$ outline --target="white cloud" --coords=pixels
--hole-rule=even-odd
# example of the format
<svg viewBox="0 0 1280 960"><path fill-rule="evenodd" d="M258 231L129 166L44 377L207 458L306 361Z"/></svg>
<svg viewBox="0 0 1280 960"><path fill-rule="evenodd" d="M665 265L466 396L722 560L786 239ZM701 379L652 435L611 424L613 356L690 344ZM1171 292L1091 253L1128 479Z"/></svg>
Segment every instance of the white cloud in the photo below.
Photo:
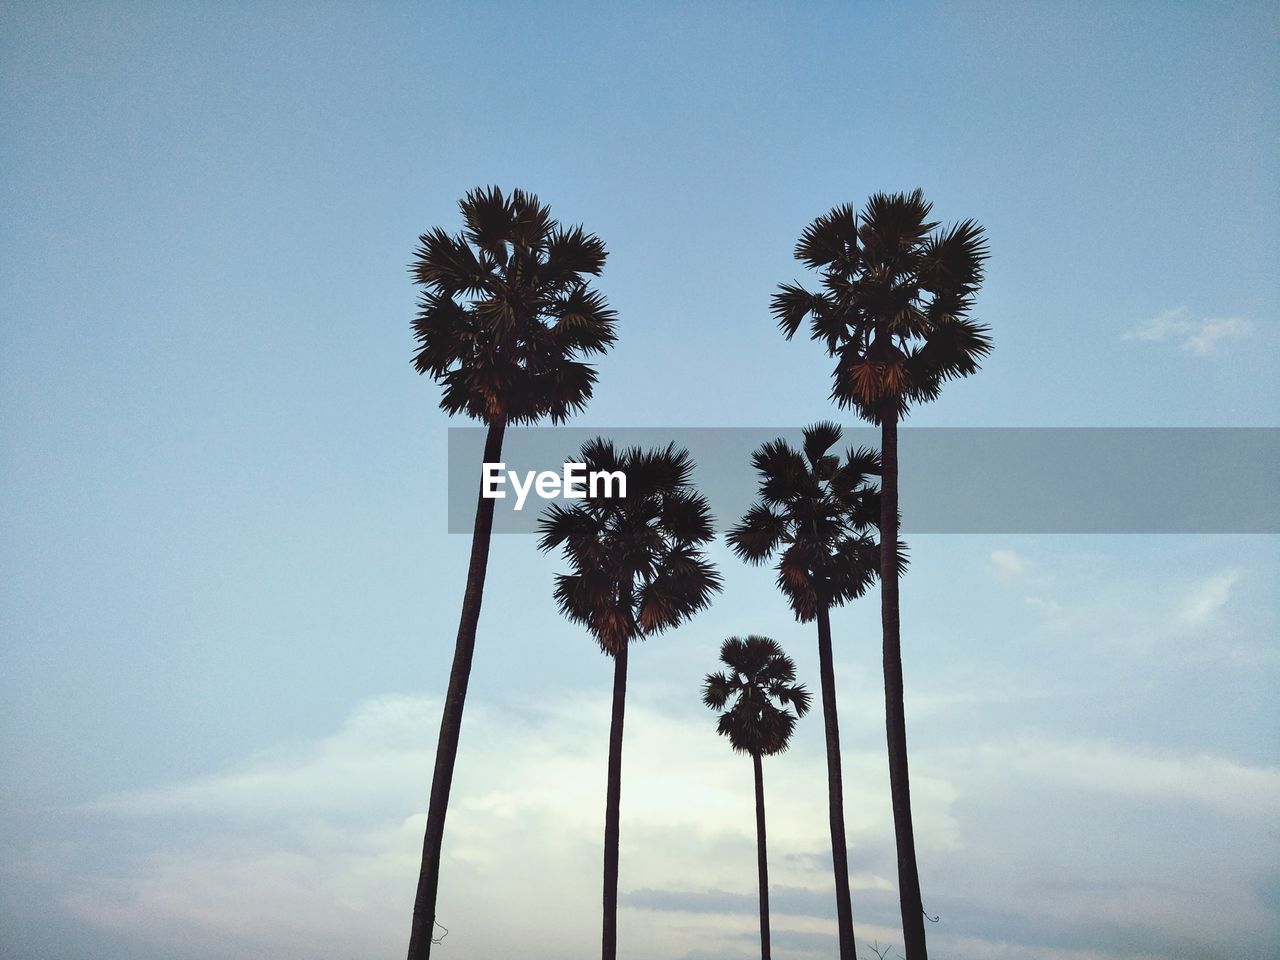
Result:
<svg viewBox="0 0 1280 960"><path fill-rule="evenodd" d="M1229 600L1232 589L1242 576L1240 570L1226 570L1209 577L1193 587L1184 601L1178 618L1187 625L1201 625L1209 621Z"/></svg>
<svg viewBox="0 0 1280 960"><path fill-rule="evenodd" d="M1008 549L997 549L990 552L989 559L992 566L999 575L1006 577L1017 577L1026 572L1027 566L1025 559L1016 552Z"/></svg>
<svg viewBox="0 0 1280 960"><path fill-rule="evenodd" d="M337 956L394 953L406 928L417 870L439 705L434 701L388 696L362 705L332 736L255 756L237 769L185 783L103 798L83 811L92 818L111 817L157 840L138 872L124 880L77 880L65 906L90 923L167 947L198 941L214 945L209 956L230 958L263 953L286 960L314 957L310 944L326 942ZM439 913L457 955L561 958L567 945L592 943L598 936L599 870L609 713L608 698L567 693L535 707L501 710L469 704L450 809ZM669 886L677 876L704 887L754 895L755 843L751 764L715 735L711 714L696 723L662 714L635 692L626 714L621 889ZM827 868L786 854L827 850L825 769L814 745L821 743L821 724L808 719L800 728L807 745L765 763L774 882L802 886L828 883ZM686 917L677 924L656 925L640 911L622 911L620 929L635 957L680 957L691 943L727 942L754 930L754 917ZM848 751L844 762L851 847L891 837L887 782L879 756ZM945 785L921 776L918 789L926 839L955 830L942 809L951 801ZM885 872L854 866L854 890L882 888L891 882ZM780 920L782 928L831 925L824 919Z"/></svg>
<svg viewBox="0 0 1280 960"><path fill-rule="evenodd" d="M259 755L227 774L101 800L84 814L115 832L134 824L141 861L72 879L65 906L86 922L190 954L190 943L205 944L200 956L310 958L319 942L334 956L381 955L401 950L418 862L438 702L387 696L364 704L332 736ZM1209 756L1145 753L1114 742L1021 737L958 746L945 743L912 756L917 840L935 898L982 904L975 890L992 889L986 905L1033 917L1039 892L1018 893L1029 858L1047 856L1036 845L1050 843L1058 878L1073 890L1073 862L1102 834L1126 870L1106 896L1056 897L1060 919L1085 930L1102 910L1152 917L1145 877L1171 870L1192 877L1175 899L1175 926L1203 922L1198 884L1230 890L1240 879L1210 872L1166 833L1176 824L1260 823L1280 815L1280 771ZM440 910L452 956L517 956L549 960L585 951L598 938L598 892L608 708L606 697L565 693L528 708L469 705L450 813ZM662 712L637 688L628 709L623 791L621 931L625 957L682 959L694 945L708 956L736 956L756 932L751 911L663 910L625 905L627 891L706 891L709 901L755 897L751 765L713 734L711 718ZM830 891L821 723L804 720L793 751L765 763L772 878L781 908L789 899L822 905ZM855 900L862 905L861 934L892 942L892 827L883 754L846 750L844 772ZM1118 957L1123 954L1025 942L991 953L940 927L937 938L951 956ZM831 919L780 908L774 930L792 937L792 957L820 956ZM1160 810L1140 835L1109 825L1147 807ZM1237 849L1223 860L1246 875L1258 858ZM1027 797L1055 797L1050 828ZM1256 922L1246 911L1229 919L1244 930ZM852 709L844 721L851 733L865 721ZM883 915L866 917L867 905L879 903Z"/></svg>
<svg viewBox="0 0 1280 960"><path fill-rule="evenodd" d="M1134 326L1122 336L1124 340L1153 342L1176 341L1183 350L1202 356L1212 354L1220 344L1244 339L1252 334L1254 326L1251 321L1238 317L1190 317L1184 307L1163 311L1155 316Z"/></svg>
<svg viewBox="0 0 1280 960"><path fill-rule="evenodd" d="M286 746L254 756L236 770L149 790L107 796L90 806L89 810L136 816L184 814L228 816L261 820L283 815L291 818L333 816L354 812L413 811L431 774L426 745L435 741L440 709L436 701L400 696L384 696L359 705L337 733L320 740Z"/></svg>
<svg viewBox="0 0 1280 960"><path fill-rule="evenodd" d="M1206 754L1184 755L1135 750L1107 741L1023 737L952 750L937 758L935 768L971 771L984 770L991 776L1035 781L1068 789L1137 800L1152 798L1164 801L1188 802L1248 816L1280 817L1280 768L1250 766Z"/></svg>

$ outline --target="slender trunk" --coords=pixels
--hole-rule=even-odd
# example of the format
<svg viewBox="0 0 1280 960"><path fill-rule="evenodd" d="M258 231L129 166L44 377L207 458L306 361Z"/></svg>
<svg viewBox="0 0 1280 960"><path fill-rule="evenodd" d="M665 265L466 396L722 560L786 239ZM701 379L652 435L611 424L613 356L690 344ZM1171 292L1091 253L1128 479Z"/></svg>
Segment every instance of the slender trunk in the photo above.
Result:
<svg viewBox="0 0 1280 960"><path fill-rule="evenodd" d="M760 928L762 960L770 960L769 896L768 881L765 807L762 763L759 753L753 753L755 787L758 860Z"/></svg>
<svg viewBox="0 0 1280 960"><path fill-rule="evenodd" d="M614 657L615 664L608 763L604 845L602 960L616 960L617 944L617 899L618 893L621 772L628 647L625 642Z"/></svg>
<svg viewBox="0 0 1280 960"><path fill-rule="evenodd" d="M886 724L891 794L897 852L899 893L906 960L927 960L924 918L915 850L910 797L901 652L897 564L898 524L898 471L897 412L891 410L885 414L882 426L881 580Z"/></svg>
<svg viewBox="0 0 1280 960"><path fill-rule="evenodd" d="M424 838L422 861L413 912L407 960L426 960L430 954L433 933L444 828L483 593L492 528L495 501L479 495L467 579L451 671L441 721ZM499 420L488 426L483 462L499 462L506 422Z"/></svg>
<svg viewBox="0 0 1280 960"><path fill-rule="evenodd" d="M829 814L839 937L839 960L856 960L844 820L841 759L829 612L825 604L820 604L817 613L821 684L826 742L829 795Z"/></svg>

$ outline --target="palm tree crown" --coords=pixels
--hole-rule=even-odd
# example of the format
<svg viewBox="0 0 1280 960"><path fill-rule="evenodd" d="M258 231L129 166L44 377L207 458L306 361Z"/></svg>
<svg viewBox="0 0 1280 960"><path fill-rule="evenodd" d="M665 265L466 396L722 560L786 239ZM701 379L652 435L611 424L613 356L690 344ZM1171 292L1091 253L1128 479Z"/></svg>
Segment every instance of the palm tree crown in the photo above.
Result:
<svg viewBox="0 0 1280 960"><path fill-rule="evenodd" d="M987 327L968 318L988 254L983 228L971 219L941 230L929 217L933 207L918 189L909 194L874 194L860 216L847 204L835 208L808 225L795 249L795 257L812 270L821 271L821 290L814 293L796 284L783 284L772 299L772 312L789 340L809 318L811 338L824 344L829 355L837 358L831 398L877 424L890 411L900 418L913 402L935 399L943 382L972 374L992 348Z"/></svg>
<svg viewBox="0 0 1280 960"><path fill-rule="evenodd" d="M727 535L728 542L739 557L755 564L763 563L780 549L777 583L800 622L813 621L820 606L837 606L864 594L878 573L879 559L875 538L869 533L879 520L879 494L871 480L880 474L879 454L866 448L850 449L843 459L829 452L841 439L842 431L835 423L819 422L804 430L803 450L795 450L781 438L765 443L753 454L753 464L760 475L759 500Z"/></svg>
<svg viewBox="0 0 1280 960"><path fill-rule="evenodd" d="M505 196L498 187L472 189L459 204L466 225L455 237L438 227L422 236L410 271L423 290L413 327L419 346L412 360L417 371L435 377L444 387L440 405L450 415L461 412L484 422L529 423L548 416L557 423L585 406L597 377L593 368L578 358L605 351L615 340L614 315L600 294L589 287L587 276L599 276L607 255L603 242L580 227L563 228L535 196L518 189Z"/></svg>
<svg viewBox="0 0 1280 960"><path fill-rule="evenodd" d="M719 659L729 670L706 675L702 698L708 708L725 711L718 717L717 732L728 738L734 750L756 756L774 755L786 749L798 718L808 713L811 698L804 686L795 683L795 665L775 640L753 634L744 639L733 637L723 641ZM794 706L794 715L788 708Z"/></svg>
<svg viewBox="0 0 1280 960"><path fill-rule="evenodd" d="M584 445L578 457L588 471L622 471L626 477L626 498L587 497L571 506L552 504L540 520L539 550L547 551L562 546L574 572L556 575L555 598L563 615L588 628L604 652L614 656L629 642L673 627L707 606L721 586L721 577L701 550L715 535L708 502L691 485L693 463L687 451L672 446L648 451L633 447L618 452L610 441L598 438Z"/></svg>

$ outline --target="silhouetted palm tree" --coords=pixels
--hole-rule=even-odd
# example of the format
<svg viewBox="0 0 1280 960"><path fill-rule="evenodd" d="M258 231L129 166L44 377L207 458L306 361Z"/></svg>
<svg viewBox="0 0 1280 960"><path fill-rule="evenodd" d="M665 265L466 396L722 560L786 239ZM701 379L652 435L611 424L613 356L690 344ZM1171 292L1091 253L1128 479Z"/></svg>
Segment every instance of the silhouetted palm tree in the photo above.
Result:
<svg viewBox="0 0 1280 960"><path fill-rule="evenodd" d="M690 483L693 463L687 451L672 446L646 451L634 447L618 452L611 442L598 438L584 445L578 459L589 471L621 471L626 477L626 497L588 496L571 506L552 504L540 519L540 550L547 551L562 547L573 572L557 575L554 593L561 612L570 620L587 628L604 652L615 660L608 762L604 847L602 957L607 960L616 958L619 821L623 730L629 644L682 623L707 605L720 587L720 577L701 549L714 537L709 505Z"/></svg>
<svg viewBox="0 0 1280 960"><path fill-rule="evenodd" d="M465 227L454 237L439 228L421 236L410 273L423 289L413 327L419 346L412 361L419 373L429 374L444 386L440 406L449 414L463 413L488 425L483 461L499 463L506 424L530 423L548 417L556 423L586 406L597 375L581 357L605 351L614 341L614 314L586 279L599 274L607 256L603 242L578 227L562 228L535 196L516 189L508 197L495 187L470 191L459 204ZM430 956L443 833L484 586L495 500L478 497L469 567L453 662L441 721L408 954L409 960Z"/></svg>
<svg viewBox="0 0 1280 960"><path fill-rule="evenodd" d="M755 786L760 922L762 960L770 959L769 902L764 790L761 758L782 752L787 748L797 717L803 717L809 709L810 696L804 686L795 684L795 664L775 641L766 637L751 635L744 640L736 637L724 640L719 658L731 671L709 674L705 677L702 698L705 705L714 710L723 710L718 719L717 733L728 738L734 750L749 754L753 760ZM786 708L790 705L795 707L795 715Z"/></svg>
<svg viewBox="0 0 1280 960"><path fill-rule="evenodd" d="M866 419L881 426L883 464L881 538L883 652L888 753L898 861L900 900L907 960L926 960L927 952L911 815L902 676L897 565L898 521L898 424L913 403L935 399L945 381L971 375L991 348L988 328L968 318L988 254L983 229L971 219L941 230L929 218L932 206L918 189L910 194L874 194L860 217L849 204L835 208L807 227L796 247L796 258L822 275L819 293L794 284L782 285L773 299L772 311L789 340L808 318L811 334L836 360L832 397L843 407L852 407Z"/></svg>
<svg viewBox="0 0 1280 960"><path fill-rule="evenodd" d="M753 455L753 465L760 475L759 500L727 536L732 549L742 558L758 565L779 552L777 583L800 622L817 621L829 792L829 815L841 960L856 960L844 820L839 732L829 610L865 593L877 574L878 555L875 540L866 531L873 529L879 513L879 495L869 481L880 473L879 456L867 449L850 450L843 461L829 452L843 434L834 423L818 423L804 430L803 453L780 439L763 444Z"/></svg>

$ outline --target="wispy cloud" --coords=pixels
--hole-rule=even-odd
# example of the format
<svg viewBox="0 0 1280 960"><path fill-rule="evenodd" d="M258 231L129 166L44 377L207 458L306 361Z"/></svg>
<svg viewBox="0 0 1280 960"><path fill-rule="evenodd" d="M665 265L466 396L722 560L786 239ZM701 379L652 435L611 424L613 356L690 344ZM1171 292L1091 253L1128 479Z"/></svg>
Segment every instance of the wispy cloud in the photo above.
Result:
<svg viewBox="0 0 1280 960"><path fill-rule="evenodd" d="M1008 549L997 549L990 552L989 560L992 567L999 576L1012 578L1019 576L1026 572L1027 566L1026 560L1015 551Z"/></svg>
<svg viewBox="0 0 1280 960"><path fill-rule="evenodd" d="M1233 588L1241 577L1241 572L1235 569L1222 571L1207 578L1196 585L1189 593L1184 602L1180 615L1181 622L1190 625L1201 625L1209 621L1217 611L1228 602Z"/></svg>
<svg viewBox="0 0 1280 960"><path fill-rule="evenodd" d="M1024 782L1039 782L1053 787L1123 798L1130 802L1151 798L1164 802L1186 802L1252 817L1280 817L1280 768L1246 765L1225 758L1201 754L1160 753L1130 748L1104 740L1065 740L1026 736L1004 741L993 741L973 747L958 748L935 760L935 766L969 771L984 770L989 777L1016 777Z"/></svg>
<svg viewBox="0 0 1280 960"><path fill-rule="evenodd" d="M1249 320L1238 317L1192 317L1184 307L1164 311L1149 319L1136 324L1122 335L1124 340L1155 342L1174 341L1185 351L1202 356L1211 355L1221 344L1245 339L1252 334L1255 325Z"/></svg>

